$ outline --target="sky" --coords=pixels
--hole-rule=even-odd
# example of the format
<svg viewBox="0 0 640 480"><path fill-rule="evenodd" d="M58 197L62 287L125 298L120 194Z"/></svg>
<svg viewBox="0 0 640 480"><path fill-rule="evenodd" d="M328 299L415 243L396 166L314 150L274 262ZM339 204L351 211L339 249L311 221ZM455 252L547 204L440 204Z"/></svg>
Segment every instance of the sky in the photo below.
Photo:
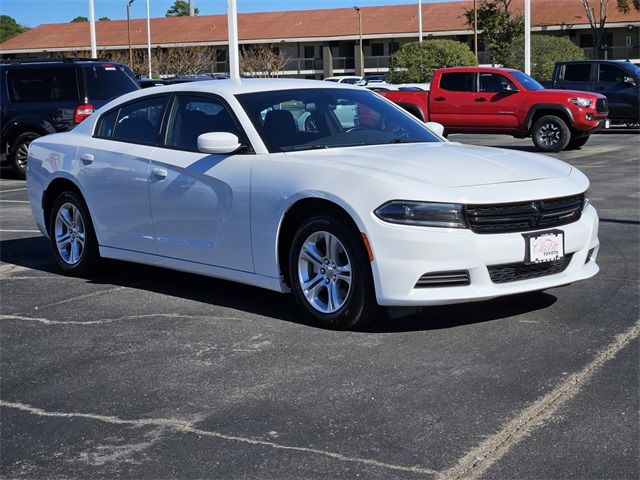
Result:
<svg viewBox="0 0 640 480"><path fill-rule="evenodd" d="M0 15L10 15L20 24L30 27L45 23L61 23L68 22L77 16L89 16L89 0L0 0ZM418 3L417 0L237 0L238 9L240 13L249 12L327 8L359 6L369 6L399 4ZM94 0L96 19L105 16L113 20L126 19L126 8L127 0ZM227 0L193 0L201 15L226 13ZM150 0L151 17L163 17L172 4L173 0ZM146 18L146 0L134 0L131 10L131 18ZM444 0L423 0L424 4Z"/></svg>

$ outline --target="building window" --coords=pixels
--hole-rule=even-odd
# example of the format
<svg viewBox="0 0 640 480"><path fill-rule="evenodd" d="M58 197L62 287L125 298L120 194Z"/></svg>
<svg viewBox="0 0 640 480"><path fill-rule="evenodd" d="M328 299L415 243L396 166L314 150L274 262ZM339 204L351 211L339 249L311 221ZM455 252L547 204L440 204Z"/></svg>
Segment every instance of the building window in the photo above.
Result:
<svg viewBox="0 0 640 480"><path fill-rule="evenodd" d="M219 62L226 62L227 58L227 53L226 49L216 49L216 61Z"/></svg>
<svg viewBox="0 0 640 480"><path fill-rule="evenodd" d="M371 46L371 52L372 56L384 56L384 44L380 43L372 43Z"/></svg>
<svg viewBox="0 0 640 480"><path fill-rule="evenodd" d="M400 49L400 45L399 42L390 42L389 45L389 54L392 55Z"/></svg>
<svg viewBox="0 0 640 480"><path fill-rule="evenodd" d="M315 58L315 47L313 46L305 46L304 49L304 58Z"/></svg>

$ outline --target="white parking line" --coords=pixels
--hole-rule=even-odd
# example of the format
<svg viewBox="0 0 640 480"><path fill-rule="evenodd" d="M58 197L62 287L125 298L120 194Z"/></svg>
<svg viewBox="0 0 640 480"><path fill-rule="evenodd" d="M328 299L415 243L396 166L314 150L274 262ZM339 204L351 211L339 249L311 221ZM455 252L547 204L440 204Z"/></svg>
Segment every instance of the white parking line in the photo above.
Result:
<svg viewBox="0 0 640 480"><path fill-rule="evenodd" d="M1 190L0 188L0 194L2 193L6 193L20 191L28 189L25 187L21 188L5 190Z"/></svg>
<svg viewBox="0 0 640 480"><path fill-rule="evenodd" d="M16 230L0 229L0 233L4 232L13 233L42 233L38 230Z"/></svg>
<svg viewBox="0 0 640 480"><path fill-rule="evenodd" d="M8 200L0 199L0 202L15 203L29 203L29 201L13 200Z"/></svg>

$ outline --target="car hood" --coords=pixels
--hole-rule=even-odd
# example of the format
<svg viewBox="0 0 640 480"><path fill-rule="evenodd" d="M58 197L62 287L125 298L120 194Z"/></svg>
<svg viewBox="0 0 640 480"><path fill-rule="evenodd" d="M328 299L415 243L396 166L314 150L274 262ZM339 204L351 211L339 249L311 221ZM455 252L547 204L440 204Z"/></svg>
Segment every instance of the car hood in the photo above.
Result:
<svg viewBox="0 0 640 480"><path fill-rule="evenodd" d="M424 183L446 187L458 187L532 181L553 178L566 177L571 173L572 167L565 163L542 155L519 151L466 145L452 142L436 142L393 145L382 145L359 147L336 148L287 153L286 156L297 162L315 162L319 168L331 168L381 176L381 179L408 182L418 181Z"/></svg>
<svg viewBox="0 0 640 480"><path fill-rule="evenodd" d="M603 95L598 93L574 90L558 89L544 89L542 90L535 91L538 102L541 102L545 97L552 98L557 98L566 99L575 97L592 98L607 98Z"/></svg>

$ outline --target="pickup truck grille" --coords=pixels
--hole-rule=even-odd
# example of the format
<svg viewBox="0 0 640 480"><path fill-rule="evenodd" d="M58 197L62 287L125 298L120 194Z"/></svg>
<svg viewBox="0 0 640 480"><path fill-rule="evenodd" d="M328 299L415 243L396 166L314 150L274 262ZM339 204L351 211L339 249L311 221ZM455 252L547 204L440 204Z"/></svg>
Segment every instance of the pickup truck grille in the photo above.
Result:
<svg viewBox="0 0 640 480"><path fill-rule="evenodd" d="M465 214L468 226L474 232L480 234L488 234L522 232L564 225L578 221L581 217L584 200L584 194L575 196L509 204L469 205L465 206Z"/></svg>
<svg viewBox="0 0 640 480"><path fill-rule="evenodd" d="M596 103L596 111L599 113L608 113L608 104L607 99L598 99Z"/></svg>

